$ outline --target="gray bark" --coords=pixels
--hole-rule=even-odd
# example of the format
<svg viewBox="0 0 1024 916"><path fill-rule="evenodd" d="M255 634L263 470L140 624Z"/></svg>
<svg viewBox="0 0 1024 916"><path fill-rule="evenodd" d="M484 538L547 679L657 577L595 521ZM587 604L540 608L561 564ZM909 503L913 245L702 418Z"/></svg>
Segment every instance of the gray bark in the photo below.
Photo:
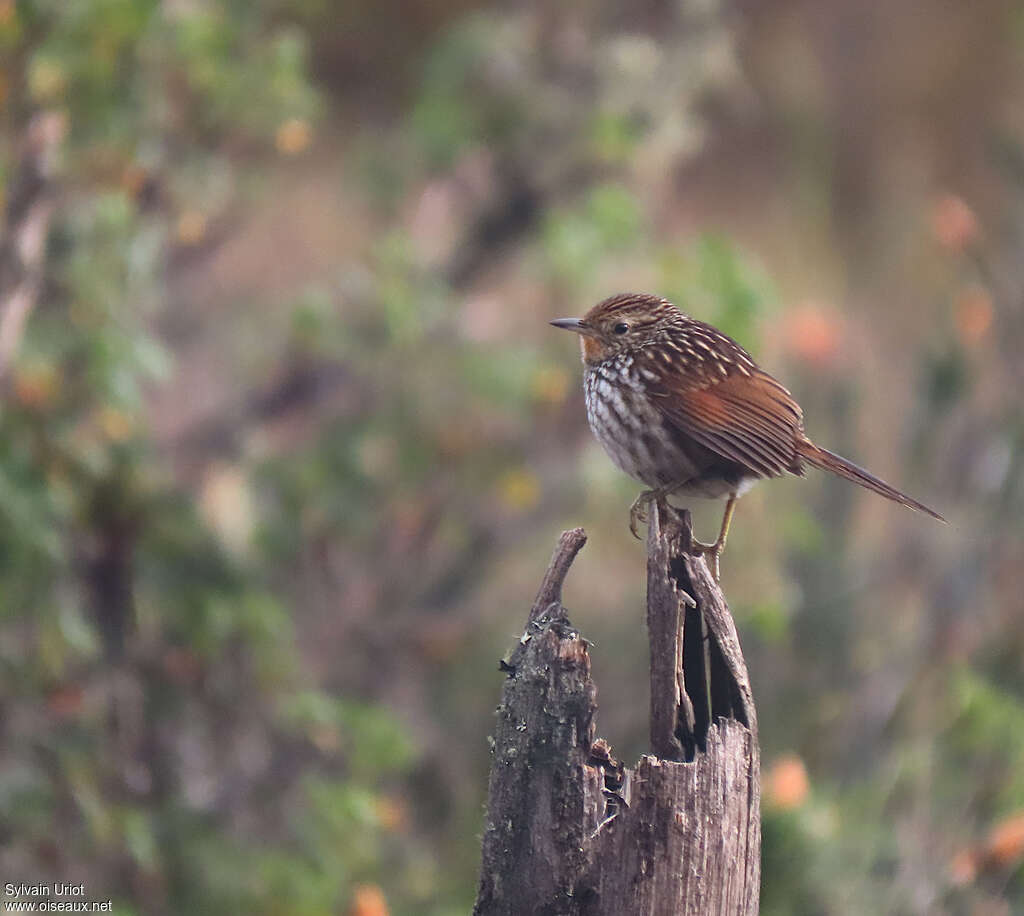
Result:
<svg viewBox="0 0 1024 916"><path fill-rule="evenodd" d="M651 646L651 753L630 770L621 766L604 740L594 740L596 689L591 679L588 644L573 627L560 600L561 583L586 537L580 528L563 533L518 646L502 666L508 675L499 709L484 836L480 885L474 913L483 916L539 914L562 916L757 914L760 871L759 758L755 709L743 657L729 610L703 559L689 554L689 517L663 507L653 513L648 538L648 623Z"/></svg>

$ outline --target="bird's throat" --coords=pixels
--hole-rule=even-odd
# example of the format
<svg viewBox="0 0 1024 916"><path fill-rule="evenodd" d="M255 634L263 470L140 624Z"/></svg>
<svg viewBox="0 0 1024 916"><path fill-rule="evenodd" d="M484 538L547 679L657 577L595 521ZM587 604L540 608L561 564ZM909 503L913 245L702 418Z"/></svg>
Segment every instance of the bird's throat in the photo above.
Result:
<svg viewBox="0 0 1024 916"><path fill-rule="evenodd" d="M582 359L585 364L593 365L601 362L605 356L604 347L598 339L587 335L581 335L580 340Z"/></svg>

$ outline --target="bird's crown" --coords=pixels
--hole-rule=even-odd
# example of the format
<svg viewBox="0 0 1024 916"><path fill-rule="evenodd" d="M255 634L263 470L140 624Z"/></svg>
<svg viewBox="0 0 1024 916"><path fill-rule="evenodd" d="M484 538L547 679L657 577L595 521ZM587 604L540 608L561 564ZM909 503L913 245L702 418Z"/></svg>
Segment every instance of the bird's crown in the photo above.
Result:
<svg viewBox="0 0 1024 916"><path fill-rule="evenodd" d="M587 364L593 365L642 346L657 338L665 329L687 320L685 315L668 300L653 295L637 293L620 293L604 300L592 308L581 319L558 319L551 324L580 333L583 358Z"/></svg>

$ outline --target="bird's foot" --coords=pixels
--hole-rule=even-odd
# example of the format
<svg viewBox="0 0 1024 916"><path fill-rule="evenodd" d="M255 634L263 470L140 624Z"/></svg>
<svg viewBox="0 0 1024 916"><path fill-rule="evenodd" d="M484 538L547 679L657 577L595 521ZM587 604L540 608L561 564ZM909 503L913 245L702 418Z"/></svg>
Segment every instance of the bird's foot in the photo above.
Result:
<svg viewBox="0 0 1024 916"><path fill-rule="evenodd" d="M650 504L663 498L665 494L664 490L658 489L642 491L631 505L629 528L635 538L642 540L638 527L648 521L647 509Z"/></svg>
<svg viewBox="0 0 1024 916"><path fill-rule="evenodd" d="M630 511L630 529L632 533L638 540L643 540L638 530L640 525L648 522L648 507L652 502L662 506L667 505L666 498L685 485L685 481L643 491L640 493L631 506Z"/></svg>
<svg viewBox="0 0 1024 916"><path fill-rule="evenodd" d="M720 582L720 573L719 562L721 554L724 550L737 498L736 493L731 493L724 512L720 531L716 541L711 544L705 544L693 539L691 543L691 551L694 555L707 557L710 569L716 583Z"/></svg>
<svg viewBox="0 0 1024 916"><path fill-rule="evenodd" d="M691 547L690 552L696 556L704 556L706 559L711 572L716 583L720 582L720 557L724 549L724 541L721 539L712 544L705 544L694 539L691 543Z"/></svg>
<svg viewBox="0 0 1024 916"><path fill-rule="evenodd" d="M643 491L634 501L630 509L630 530L636 539L642 539L638 527L648 521L648 507L653 503L662 503L669 490L663 488ZM720 581L720 558L725 546L725 538L721 535L714 543L708 544L692 539L690 547L690 551L694 556L705 556L716 583Z"/></svg>

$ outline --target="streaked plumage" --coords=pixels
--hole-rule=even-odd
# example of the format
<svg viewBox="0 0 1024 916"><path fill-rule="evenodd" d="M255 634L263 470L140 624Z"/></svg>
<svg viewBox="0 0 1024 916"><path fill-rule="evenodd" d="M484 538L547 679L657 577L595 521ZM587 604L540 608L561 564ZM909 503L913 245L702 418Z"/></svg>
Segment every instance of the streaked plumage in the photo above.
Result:
<svg viewBox="0 0 1024 916"><path fill-rule="evenodd" d="M620 468L652 489L634 503L634 518L644 501L670 494L730 498L722 533L715 545L705 545L716 561L724 543L733 500L758 479L791 474L803 476L805 462L835 473L892 500L941 520L937 513L841 457L816 446L804 434L802 410L785 387L760 368L738 343L708 324L688 316L666 300L649 294L618 294L598 304L581 319L561 319L551 323L579 333L585 371L584 383L588 420L597 439Z"/></svg>

